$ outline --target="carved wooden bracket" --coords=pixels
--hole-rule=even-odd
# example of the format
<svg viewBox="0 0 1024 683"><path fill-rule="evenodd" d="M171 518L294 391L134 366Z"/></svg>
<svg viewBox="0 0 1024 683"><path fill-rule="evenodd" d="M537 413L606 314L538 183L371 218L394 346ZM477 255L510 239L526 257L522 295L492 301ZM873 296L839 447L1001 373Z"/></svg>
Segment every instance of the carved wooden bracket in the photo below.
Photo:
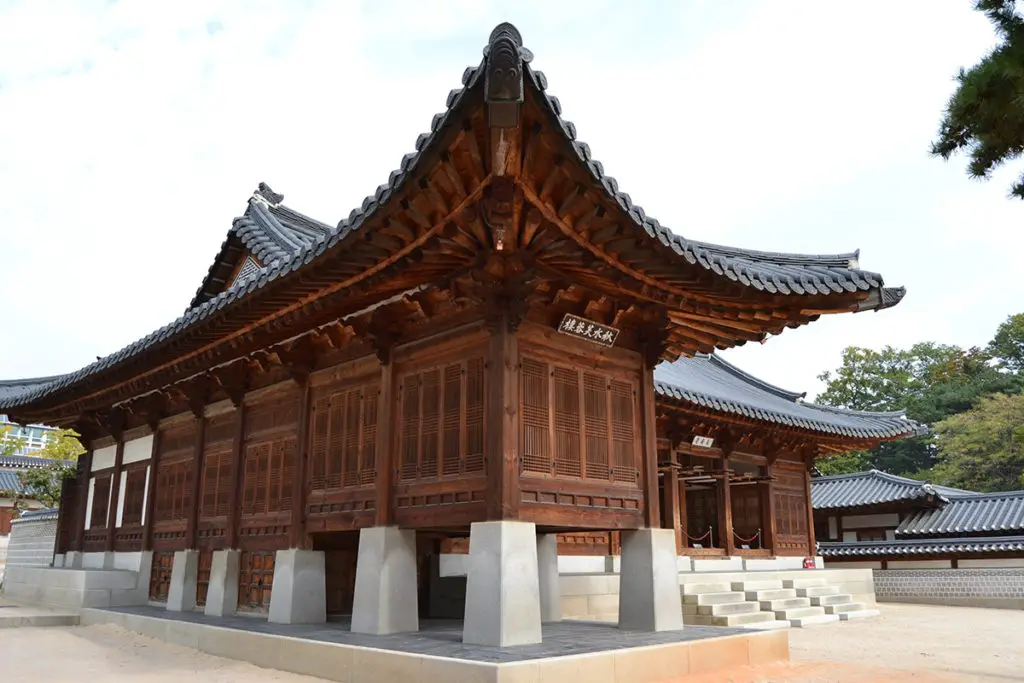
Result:
<svg viewBox="0 0 1024 683"><path fill-rule="evenodd" d="M246 358L230 365L217 368L211 371L211 375L218 385L226 394L236 408L242 404L246 390L248 390L250 374L252 370L250 366L256 364Z"/></svg>
<svg viewBox="0 0 1024 683"><path fill-rule="evenodd" d="M143 417L145 421L155 433L158 427L159 422L167 413L171 403L171 396L166 392L161 391L150 394L142 398L140 404L139 412Z"/></svg>
<svg viewBox="0 0 1024 683"><path fill-rule="evenodd" d="M317 355L317 344L311 335L304 335L285 347L276 347L274 351L280 360L283 367L296 382L301 383L305 381L314 368Z"/></svg>

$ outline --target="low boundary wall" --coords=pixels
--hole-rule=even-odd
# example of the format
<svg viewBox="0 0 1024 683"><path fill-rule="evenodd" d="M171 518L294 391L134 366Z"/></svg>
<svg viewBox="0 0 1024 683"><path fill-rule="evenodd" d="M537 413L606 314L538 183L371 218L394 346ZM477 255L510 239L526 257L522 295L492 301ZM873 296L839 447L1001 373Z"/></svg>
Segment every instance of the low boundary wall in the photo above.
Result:
<svg viewBox="0 0 1024 683"><path fill-rule="evenodd" d="M1000 568L914 569L873 569L876 599L880 602L894 602L1013 609L1024 609L1024 567L1006 567Z"/></svg>
<svg viewBox="0 0 1024 683"><path fill-rule="evenodd" d="M19 518L12 521L7 550L6 564L8 568L19 566L48 567L53 561L57 529L57 521L58 515L56 510L39 510L37 511L27 511Z"/></svg>

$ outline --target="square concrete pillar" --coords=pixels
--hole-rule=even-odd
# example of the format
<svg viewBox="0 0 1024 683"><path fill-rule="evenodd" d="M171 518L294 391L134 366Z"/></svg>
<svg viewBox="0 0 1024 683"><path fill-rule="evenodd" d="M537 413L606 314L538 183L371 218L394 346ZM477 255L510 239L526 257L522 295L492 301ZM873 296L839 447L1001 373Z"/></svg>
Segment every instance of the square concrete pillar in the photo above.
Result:
<svg viewBox="0 0 1024 683"><path fill-rule="evenodd" d="M682 607L678 574L675 538L673 529L644 529L622 533L622 553L619 600L619 628L626 630L659 631L681 630L683 626Z"/></svg>
<svg viewBox="0 0 1024 683"><path fill-rule="evenodd" d="M541 617L542 622L557 622L562 620L562 606L557 553L557 535L553 534L537 535L537 548L539 579L539 594Z"/></svg>
<svg viewBox="0 0 1024 683"><path fill-rule="evenodd" d="M63 567L66 568L81 569L83 562L83 553L78 551L69 551L65 556L65 561Z"/></svg>
<svg viewBox="0 0 1024 683"><path fill-rule="evenodd" d="M184 550L174 552L171 577L166 606L167 611L185 612L192 611L196 608L196 600L199 554L199 550Z"/></svg>
<svg viewBox="0 0 1024 683"><path fill-rule="evenodd" d="M493 646L509 646L538 643L542 641L539 577L536 531L534 523L511 521L478 522L471 525L463 638L463 643Z"/></svg>
<svg viewBox="0 0 1024 683"><path fill-rule="evenodd" d="M324 552L298 549L276 551L273 584L268 619L270 623L293 624L311 624L326 623L326 603L325 556Z"/></svg>
<svg viewBox="0 0 1024 683"><path fill-rule="evenodd" d="M239 567L239 550L218 550L213 553L207 596L204 613L209 616L233 616L237 610Z"/></svg>
<svg viewBox="0 0 1024 683"><path fill-rule="evenodd" d="M360 531L351 627L351 632L379 635L419 631L416 532L392 527L365 528Z"/></svg>

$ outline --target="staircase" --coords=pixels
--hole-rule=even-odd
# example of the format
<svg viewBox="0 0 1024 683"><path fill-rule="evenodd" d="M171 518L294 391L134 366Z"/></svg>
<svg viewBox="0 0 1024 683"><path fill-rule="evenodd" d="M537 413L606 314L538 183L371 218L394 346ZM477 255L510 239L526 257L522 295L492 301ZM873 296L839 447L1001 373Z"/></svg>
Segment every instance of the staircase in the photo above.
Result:
<svg viewBox="0 0 1024 683"><path fill-rule="evenodd" d="M680 587L683 606L684 623L692 625L740 627L752 629L771 629L788 627L790 623L776 620L773 614L762 611L757 603L747 600L743 592L734 590L726 583L710 583L708 584L684 584Z"/></svg>
<svg viewBox="0 0 1024 683"><path fill-rule="evenodd" d="M851 619L870 617L879 615L879 611L875 609L868 609L864 603L854 602L850 594L841 594L835 586L827 585L824 579L812 579L783 580L784 587L795 591L797 596L808 599L812 606L821 607L826 615L838 616L840 620L847 621Z"/></svg>
<svg viewBox="0 0 1024 683"><path fill-rule="evenodd" d="M812 625L839 621L839 616L827 612L824 606L812 604L810 597L798 595L798 589L790 584L801 584L800 588L806 589L802 582L811 581L823 581L819 579L795 580L794 581L770 580L756 580L736 582L731 586L734 591L742 591L746 600L756 604L763 613L770 614L774 620L787 622L792 627L803 627Z"/></svg>

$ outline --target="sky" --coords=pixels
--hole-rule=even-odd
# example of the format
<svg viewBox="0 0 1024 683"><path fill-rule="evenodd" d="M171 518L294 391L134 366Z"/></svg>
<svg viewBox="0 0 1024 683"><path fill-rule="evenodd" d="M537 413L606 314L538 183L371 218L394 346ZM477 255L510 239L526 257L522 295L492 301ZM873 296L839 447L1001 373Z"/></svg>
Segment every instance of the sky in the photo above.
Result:
<svg viewBox="0 0 1024 683"><path fill-rule="evenodd" d="M386 179L460 82L464 67L478 64L490 30L502 20L516 24L580 138L646 213L687 238L754 249L825 254L861 250L860 266L909 291L894 310L829 316L761 343L723 352L726 359L770 382L814 396L822 387L817 374L837 366L844 346L906 346L928 340L965 346L985 345L1005 317L1024 310L1024 279L1019 277L1024 203L1006 198L1017 165L1000 170L987 183L968 179L963 158L945 162L928 154L958 69L973 65L996 44L989 23L967 0L831 3L790 0L538 1L200 2L0 0L0 378L45 376L75 370L136 340L181 315L199 286L228 231L261 180L285 196L286 205L334 225Z"/></svg>

